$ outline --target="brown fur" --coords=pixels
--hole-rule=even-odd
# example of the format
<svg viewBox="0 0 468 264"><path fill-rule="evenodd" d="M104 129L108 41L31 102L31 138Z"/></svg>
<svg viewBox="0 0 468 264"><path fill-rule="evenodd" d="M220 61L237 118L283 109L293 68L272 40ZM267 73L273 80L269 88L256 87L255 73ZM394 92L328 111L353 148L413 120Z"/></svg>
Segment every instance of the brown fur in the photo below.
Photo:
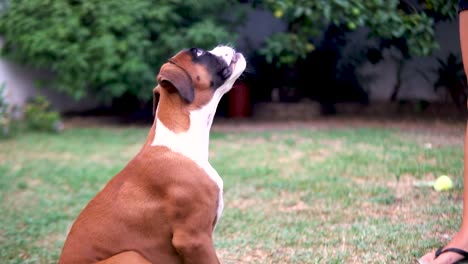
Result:
<svg viewBox="0 0 468 264"><path fill-rule="evenodd" d="M158 117L164 125L173 131L178 132L182 132L187 131L190 126L189 116L189 111L197 109L207 104L212 99L213 91L210 87L211 78L205 67L200 65L192 64L189 55L182 52L175 55L170 61L162 66L157 78L160 85L159 93L161 98L168 98L163 103L171 106L161 107L158 113ZM185 99L180 97L177 91L182 90L186 90L189 85L189 81L179 82L181 81L173 82L171 76L183 76L185 80L185 73L180 72L181 67L191 78L191 85L195 92L194 100L190 103L184 103Z"/></svg>
<svg viewBox="0 0 468 264"><path fill-rule="evenodd" d="M215 182L192 160L165 147L151 146L158 118L170 129L177 132L185 131L190 127L189 110L199 107L210 100L209 87L205 86L209 82L206 70L201 67L195 67L186 61L183 53L174 57L193 77L200 76L200 81L194 82L195 97L191 105L174 90L174 82L169 82L156 88L154 92L160 94L157 116L144 145L140 151L127 165L124 169L111 179L103 189L91 200L78 217L71 229L64 246L59 260L59 264L72 263L97 263L106 264L129 263L162 263L166 264L177 263L219 263L213 246L212 234L217 215L219 189ZM174 70L171 66L161 70L160 76Z"/></svg>
<svg viewBox="0 0 468 264"><path fill-rule="evenodd" d="M67 240L59 263L92 263L126 251L135 251L154 263L180 263L179 253L186 255L190 248L205 243L211 243L211 235L216 217L216 212L218 196L218 186L193 161L164 147L157 147L145 146L142 150L120 173L116 175L96 197L92 199L80 215L74 224ZM207 263L217 263L214 248L212 252L203 252L206 257Z"/></svg>

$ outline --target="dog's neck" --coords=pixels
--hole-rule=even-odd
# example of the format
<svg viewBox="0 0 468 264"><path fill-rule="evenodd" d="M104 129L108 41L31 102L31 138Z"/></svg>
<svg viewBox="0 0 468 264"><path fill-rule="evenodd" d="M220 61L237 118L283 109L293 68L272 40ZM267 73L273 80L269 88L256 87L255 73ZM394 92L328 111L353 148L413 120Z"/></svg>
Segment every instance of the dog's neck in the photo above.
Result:
<svg viewBox="0 0 468 264"><path fill-rule="evenodd" d="M178 152L198 162L207 162L209 154L209 137L210 131L217 106L222 96L215 93L212 99L209 103L198 109L194 110L185 110L181 104L174 104L178 107L172 107L170 113L164 114L167 105L165 101L167 99L162 93L159 102L153 127L154 131L154 137L151 144L153 146L165 146L176 152ZM185 126L184 122L188 122L188 130Z"/></svg>

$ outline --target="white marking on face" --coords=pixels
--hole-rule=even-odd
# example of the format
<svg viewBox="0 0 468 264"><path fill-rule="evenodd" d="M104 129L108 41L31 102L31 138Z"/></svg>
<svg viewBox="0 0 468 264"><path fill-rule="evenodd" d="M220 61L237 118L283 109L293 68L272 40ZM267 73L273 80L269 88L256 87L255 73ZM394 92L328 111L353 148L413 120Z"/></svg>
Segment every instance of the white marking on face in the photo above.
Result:
<svg viewBox="0 0 468 264"><path fill-rule="evenodd" d="M229 66L235 53L235 50L227 46L217 46L219 47L215 47L213 50L209 51L211 53L224 59Z"/></svg>
<svg viewBox="0 0 468 264"><path fill-rule="evenodd" d="M215 94L219 91L223 95L231 89L234 83L246 68L246 61L244 57L241 53L236 53L236 51L230 47L226 46L218 46L209 52L225 60L228 65L231 65L231 63L235 63L235 66L231 75L228 80L226 80L224 84L216 90ZM236 56L236 60L237 61L233 62L234 56Z"/></svg>
<svg viewBox="0 0 468 264"><path fill-rule="evenodd" d="M153 139L152 146L164 146L174 151L186 156L191 159L199 165L219 187L219 196L217 212L217 222L220 219L224 205L223 200L223 182L220 176L208 161L209 151L209 135L214 116L218 105L223 95L231 89L235 81L245 69L246 65L246 61L242 54L236 53L234 49L226 46L218 46L209 52L224 59L229 66L234 67L231 76L218 88L214 91L212 99L207 104L200 108L190 112L190 127L187 132L177 133L170 130L157 118L156 123L155 139ZM198 50L197 56L204 51Z"/></svg>

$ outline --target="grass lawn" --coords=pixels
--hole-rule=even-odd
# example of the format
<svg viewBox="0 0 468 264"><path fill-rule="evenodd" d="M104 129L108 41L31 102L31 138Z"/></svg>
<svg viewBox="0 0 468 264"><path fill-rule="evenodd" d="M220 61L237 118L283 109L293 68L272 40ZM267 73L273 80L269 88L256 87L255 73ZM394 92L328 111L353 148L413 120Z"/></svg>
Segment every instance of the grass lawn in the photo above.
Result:
<svg viewBox="0 0 468 264"><path fill-rule="evenodd" d="M213 128L210 151L211 162L225 182L225 210L213 237L222 263L412 263L427 250L435 248L448 241L460 224L462 207L463 129L434 131L434 126L429 124L423 128L408 130L390 126L328 126L276 129L248 129L237 131ZM68 128L64 133L57 135L34 133L21 134L13 139L0 141L0 263L55 263L71 223L96 192L136 154L145 140L149 127ZM439 193L427 187L415 187L413 182L433 179L442 174L450 175L455 182L455 189L449 192Z"/></svg>

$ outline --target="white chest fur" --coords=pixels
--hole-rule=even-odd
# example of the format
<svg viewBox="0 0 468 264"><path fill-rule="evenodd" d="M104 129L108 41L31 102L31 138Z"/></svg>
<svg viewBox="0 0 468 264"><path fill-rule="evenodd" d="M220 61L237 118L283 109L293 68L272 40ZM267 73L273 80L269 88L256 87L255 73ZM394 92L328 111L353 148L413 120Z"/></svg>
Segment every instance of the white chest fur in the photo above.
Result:
<svg viewBox="0 0 468 264"><path fill-rule="evenodd" d="M215 169L211 165L208 160L209 138L209 134L214 115L213 106L210 102L209 104L200 109L190 112L190 127L186 132L176 133L167 128L159 119L156 120L157 124L156 125L155 138L153 139L152 146L164 146L191 159L206 172L211 179L216 183L219 189L217 216L217 221L219 221L224 207L223 198L223 181ZM217 102L214 102L214 108L216 108ZM217 97L214 101L219 101Z"/></svg>
<svg viewBox="0 0 468 264"><path fill-rule="evenodd" d="M246 66L246 62L244 58L241 54L237 54L232 48L225 46L219 46L209 52L225 60L227 65L235 65L230 78L214 91L213 96L209 102L199 109L190 112L190 126L187 131L180 133L175 133L169 129L157 118L155 137L152 143L153 146L164 146L191 159L200 166L219 187L219 193L217 213L217 221L219 221L224 206L223 201L223 182L220 176L208 161L209 133L218 104L222 96L231 89L235 81L244 70ZM155 113L158 117L159 106ZM231 64L234 58L236 59L235 64Z"/></svg>

